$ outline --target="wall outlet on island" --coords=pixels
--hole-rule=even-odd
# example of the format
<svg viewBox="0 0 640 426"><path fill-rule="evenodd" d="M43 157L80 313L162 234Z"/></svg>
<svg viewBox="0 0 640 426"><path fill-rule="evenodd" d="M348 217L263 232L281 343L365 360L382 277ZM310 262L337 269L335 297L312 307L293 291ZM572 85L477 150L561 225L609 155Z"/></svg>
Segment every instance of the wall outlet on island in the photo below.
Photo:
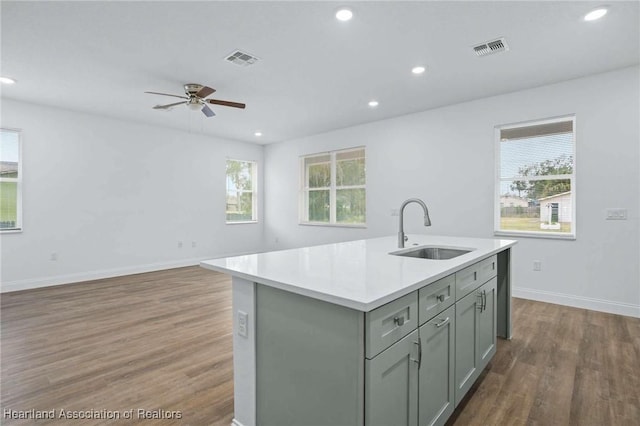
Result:
<svg viewBox="0 0 640 426"><path fill-rule="evenodd" d="M248 315L247 313L242 311L238 311L237 314L237 334L242 337L248 337Z"/></svg>
<svg viewBox="0 0 640 426"><path fill-rule="evenodd" d="M534 260L533 263L533 270L536 271L541 271L541 261L539 260Z"/></svg>

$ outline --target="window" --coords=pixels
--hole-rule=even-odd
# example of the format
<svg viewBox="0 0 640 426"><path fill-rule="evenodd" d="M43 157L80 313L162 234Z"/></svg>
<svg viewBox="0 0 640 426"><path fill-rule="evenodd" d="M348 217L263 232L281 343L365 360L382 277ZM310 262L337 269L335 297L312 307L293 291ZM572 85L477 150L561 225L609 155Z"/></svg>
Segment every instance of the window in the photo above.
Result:
<svg viewBox="0 0 640 426"><path fill-rule="evenodd" d="M495 228L496 234L515 234L523 236L532 236L556 238L575 238L576 229L575 222L576 215L575 166L575 117L572 116L514 125L505 125L496 127L496 163L497 167Z"/></svg>
<svg viewBox="0 0 640 426"><path fill-rule="evenodd" d="M21 204L22 196L21 144L20 131L5 129L0 129L0 231L19 231L22 227L22 208Z"/></svg>
<svg viewBox="0 0 640 426"><path fill-rule="evenodd" d="M226 163L226 223L244 223L257 221L257 163L253 161L244 161L228 159Z"/></svg>
<svg viewBox="0 0 640 426"><path fill-rule="evenodd" d="M301 158L302 175L300 221L305 224L340 225L364 225L366 221L366 182L365 149L362 147L305 156Z"/></svg>

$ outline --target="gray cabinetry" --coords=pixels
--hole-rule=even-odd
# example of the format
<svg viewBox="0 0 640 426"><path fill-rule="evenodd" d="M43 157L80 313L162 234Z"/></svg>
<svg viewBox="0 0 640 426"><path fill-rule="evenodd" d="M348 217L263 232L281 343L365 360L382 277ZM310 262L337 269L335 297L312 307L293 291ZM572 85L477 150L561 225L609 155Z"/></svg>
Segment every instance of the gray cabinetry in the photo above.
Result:
<svg viewBox="0 0 640 426"><path fill-rule="evenodd" d="M456 343L455 358L455 405L457 406L496 351L496 286L497 282L496 278L492 278L485 284L472 291L456 303L456 322L455 339Z"/></svg>
<svg viewBox="0 0 640 426"><path fill-rule="evenodd" d="M455 342L455 306L450 306L449 308L437 315L420 327L419 331L422 353L419 375L419 426L436 426L443 425L454 410L454 364Z"/></svg>
<svg viewBox="0 0 640 426"><path fill-rule="evenodd" d="M418 426L418 373L420 350L419 346L418 331L414 331L372 359L366 359L365 364L365 424L369 426L387 426L391 425L404 426Z"/></svg>

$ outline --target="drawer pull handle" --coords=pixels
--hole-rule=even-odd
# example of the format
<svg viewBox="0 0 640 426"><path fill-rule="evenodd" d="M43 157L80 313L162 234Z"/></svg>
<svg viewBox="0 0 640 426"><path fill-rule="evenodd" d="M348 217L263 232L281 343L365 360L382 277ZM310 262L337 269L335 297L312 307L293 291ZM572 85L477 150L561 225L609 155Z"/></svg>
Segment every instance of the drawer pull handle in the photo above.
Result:
<svg viewBox="0 0 640 426"><path fill-rule="evenodd" d="M450 320L450 319L448 316L447 318L443 320L439 323L435 324L435 326L439 328L447 324Z"/></svg>
<svg viewBox="0 0 640 426"><path fill-rule="evenodd" d="M476 281L477 279L477 271L474 271L474 276L473 280Z"/></svg>
<svg viewBox="0 0 640 426"><path fill-rule="evenodd" d="M442 302L445 300L445 295L443 294L439 295L435 298L439 301Z"/></svg>
<svg viewBox="0 0 640 426"><path fill-rule="evenodd" d="M394 320L394 324L396 324L398 326L403 326L405 320L404 316L400 317L394 317L393 322Z"/></svg>

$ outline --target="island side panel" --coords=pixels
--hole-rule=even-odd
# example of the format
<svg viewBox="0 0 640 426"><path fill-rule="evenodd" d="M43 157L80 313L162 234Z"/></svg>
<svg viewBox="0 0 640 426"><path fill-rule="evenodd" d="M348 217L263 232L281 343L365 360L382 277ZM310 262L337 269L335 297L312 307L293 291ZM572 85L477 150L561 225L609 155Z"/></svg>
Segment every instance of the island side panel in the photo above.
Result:
<svg viewBox="0 0 640 426"><path fill-rule="evenodd" d="M250 281L233 276L232 281L233 327L233 355L234 377L234 413L233 426L256 426L256 389L255 385L256 363L256 357L255 338L256 334L255 319L255 292L256 284ZM238 312L243 312L247 314L247 337L239 336Z"/></svg>
<svg viewBox="0 0 640 426"><path fill-rule="evenodd" d="M257 355L256 376L257 399L256 418L259 426L350 425L364 425L364 313L355 310L258 284L256 288L256 351Z"/></svg>
<svg viewBox="0 0 640 426"><path fill-rule="evenodd" d="M510 263L511 255L511 249L507 249L497 253L497 265L498 263L497 277L498 281L497 286L497 336L507 339L512 339L512 323L511 319L512 315L512 298L511 267Z"/></svg>

